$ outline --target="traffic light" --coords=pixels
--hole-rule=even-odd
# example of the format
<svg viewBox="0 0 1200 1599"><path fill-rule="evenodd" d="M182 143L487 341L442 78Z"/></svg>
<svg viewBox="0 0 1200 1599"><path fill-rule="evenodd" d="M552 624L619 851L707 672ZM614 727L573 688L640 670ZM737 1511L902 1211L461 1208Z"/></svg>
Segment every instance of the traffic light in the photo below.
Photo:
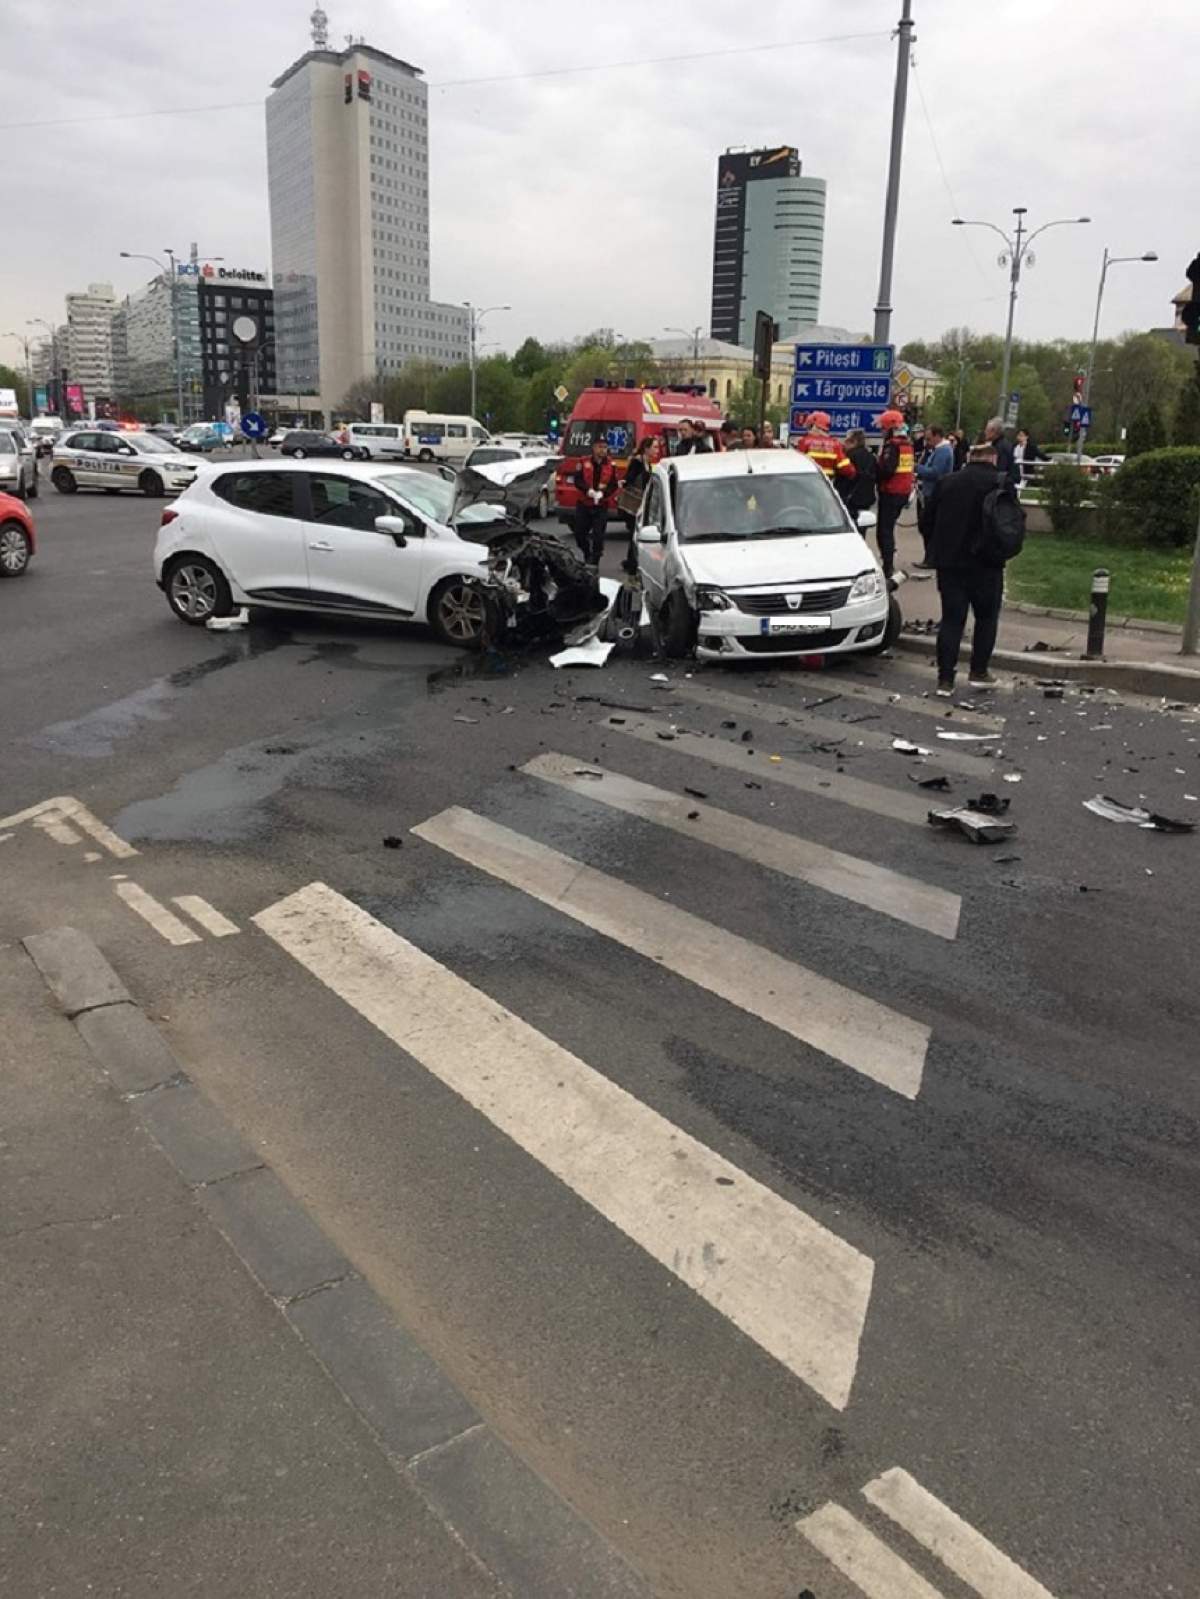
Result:
<svg viewBox="0 0 1200 1599"><path fill-rule="evenodd" d="M548 414L547 421L547 430L549 437L553 440L557 440L560 430L561 423L558 413L553 411Z"/></svg>
<svg viewBox="0 0 1200 1599"><path fill-rule="evenodd" d="M1180 316L1186 331L1186 343L1191 344L1200 344L1200 252L1186 268L1186 275L1191 285L1191 299L1180 307Z"/></svg>

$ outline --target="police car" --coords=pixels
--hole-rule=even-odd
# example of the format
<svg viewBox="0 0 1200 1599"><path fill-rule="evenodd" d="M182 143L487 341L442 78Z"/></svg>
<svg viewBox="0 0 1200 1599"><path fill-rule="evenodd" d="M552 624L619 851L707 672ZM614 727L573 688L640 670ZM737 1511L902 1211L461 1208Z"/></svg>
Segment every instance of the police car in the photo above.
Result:
<svg viewBox="0 0 1200 1599"><path fill-rule="evenodd" d="M179 493L194 481L197 465L165 439L141 432L112 432L77 428L65 434L53 447L50 479L58 493L73 494L80 488L100 488L107 492L134 491L153 497Z"/></svg>

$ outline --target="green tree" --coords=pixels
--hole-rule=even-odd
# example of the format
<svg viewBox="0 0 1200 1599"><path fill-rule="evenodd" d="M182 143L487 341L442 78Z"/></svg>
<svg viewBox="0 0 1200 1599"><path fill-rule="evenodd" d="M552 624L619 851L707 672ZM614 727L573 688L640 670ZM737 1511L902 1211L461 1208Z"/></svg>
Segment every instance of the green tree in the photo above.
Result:
<svg viewBox="0 0 1200 1599"><path fill-rule="evenodd" d="M0 365L0 388L13 388L16 392L18 411L23 416L31 416L30 401L27 381L18 371L5 365Z"/></svg>
<svg viewBox="0 0 1200 1599"><path fill-rule="evenodd" d="M1166 443L1165 432L1161 411L1156 401L1151 401L1134 415L1128 430L1125 453L1130 458L1164 447Z"/></svg>
<svg viewBox="0 0 1200 1599"><path fill-rule="evenodd" d="M513 372L517 378L528 380L548 365L546 348L533 336L527 338L516 351L511 362Z"/></svg>
<svg viewBox="0 0 1200 1599"><path fill-rule="evenodd" d="M470 369L468 363L463 363L438 372L432 386L433 394L430 410L454 414L466 414L470 409Z"/></svg>
<svg viewBox="0 0 1200 1599"><path fill-rule="evenodd" d="M1181 388L1174 415L1172 442L1176 445L1200 445L1200 356L1191 364L1191 375Z"/></svg>
<svg viewBox="0 0 1200 1599"><path fill-rule="evenodd" d="M513 365L505 355L489 356L479 363L477 374L477 415L492 432L510 431L519 427L521 418L521 401L520 383L513 370Z"/></svg>

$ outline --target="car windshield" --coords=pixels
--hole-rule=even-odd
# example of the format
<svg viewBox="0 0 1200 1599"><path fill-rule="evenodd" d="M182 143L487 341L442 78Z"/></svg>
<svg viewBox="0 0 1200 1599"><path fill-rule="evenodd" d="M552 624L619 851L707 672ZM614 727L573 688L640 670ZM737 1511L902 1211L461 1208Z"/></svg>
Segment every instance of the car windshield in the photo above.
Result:
<svg viewBox="0 0 1200 1599"><path fill-rule="evenodd" d="M835 493L821 473L790 472L786 473L750 473L677 482L675 500L676 525L681 539L687 542L846 533L847 518Z"/></svg>
<svg viewBox="0 0 1200 1599"><path fill-rule="evenodd" d="M412 472L385 475L376 480L395 492L414 508L442 524L449 524L453 511L455 495L455 483L433 474Z"/></svg>
<svg viewBox="0 0 1200 1599"><path fill-rule="evenodd" d="M125 441L134 447L139 453L151 454L178 453L175 445L165 438L142 433L124 434Z"/></svg>

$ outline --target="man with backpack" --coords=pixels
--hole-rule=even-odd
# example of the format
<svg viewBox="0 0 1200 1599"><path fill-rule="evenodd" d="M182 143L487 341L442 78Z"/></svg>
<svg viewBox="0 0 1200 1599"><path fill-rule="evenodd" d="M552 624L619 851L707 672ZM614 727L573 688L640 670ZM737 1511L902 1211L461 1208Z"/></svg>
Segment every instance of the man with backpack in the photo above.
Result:
<svg viewBox="0 0 1200 1599"><path fill-rule="evenodd" d="M936 569L942 612L937 641L938 695L947 697L953 694L962 637L969 612L974 617L969 679L971 687L990 687L996 682L989 670L1002 606L1005 563L1019 552L1023 544L1025 516L1015 492L998 466L995 445L990 441L971 449L966 467L942 479L933 506L929 540L929 562Z"/></svg>

